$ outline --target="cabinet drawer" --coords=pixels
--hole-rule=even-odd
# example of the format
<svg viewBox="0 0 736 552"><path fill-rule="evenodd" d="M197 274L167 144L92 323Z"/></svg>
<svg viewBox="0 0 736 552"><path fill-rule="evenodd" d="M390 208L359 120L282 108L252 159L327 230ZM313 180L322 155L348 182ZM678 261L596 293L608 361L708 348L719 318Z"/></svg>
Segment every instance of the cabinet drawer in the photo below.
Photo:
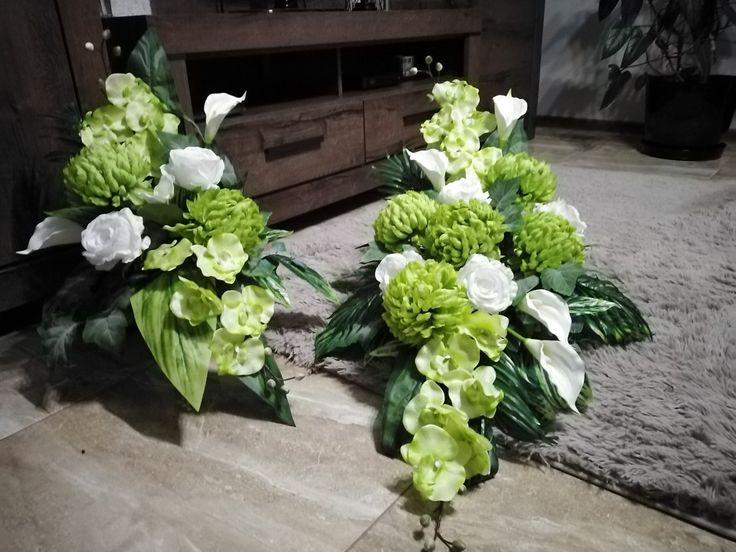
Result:
<svg viewBox="0 0 736 552"><path fill-rule="evenodd" d="M365 112L366 161L372 161L401 150L401 146L416 147L424 144L419 130L422 122L432 116L438 109L437 105L428 97L429 89L367 100L364 102Z"/></svg>
<svg viewBox="0 0 736 552"><path fill-rule="evenodd" d="M218 143L230 158L235 168L245 180L245 194L255 197L344 170L365 163L362 101L349 102L331 103L315 107L290 108L274 111L264 117L246 115L232 120L218 132Z"/></svg>

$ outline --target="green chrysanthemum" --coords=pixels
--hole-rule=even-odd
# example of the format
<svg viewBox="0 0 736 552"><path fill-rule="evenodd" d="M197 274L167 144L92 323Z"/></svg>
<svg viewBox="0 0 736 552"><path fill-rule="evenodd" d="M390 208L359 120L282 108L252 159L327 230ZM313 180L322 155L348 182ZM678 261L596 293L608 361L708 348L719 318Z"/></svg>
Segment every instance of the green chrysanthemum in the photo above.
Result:
<svg viewBox="0 0 736 552"><path fill-rule="evenodd" d="M250 254L261 241L260 235L266 225L257 205L252 199L245 197L237 190L217 188L205 191L197 195L197 197L187 202L188 211L184 216L195 224L189 225L193 242L200 244L206 244L211 237L225 233L231 233L237 236L246 252Z"/></svg>
<svg viewBox="0 0 736 552"><path fill-rule="evenodd" d="M383 244L392 251L400 251L403 244L409 243L416 245L420 242L429 219L435 211L437 204L425 194L414 191L410 191L390 199L385 207L381 210L373 224L376 241Z"/></svg>
<svg viewBox="0 0 736 552"><path fill-rule="evenodd" d="M514 236L515 254L521 258L521 270L541 272L547 268L556 268L567 262L584 263L584 243L571 223L561 216L545 212L532 212L524 217L524 225Z"/></svg>
<svg viewBox="0 0 736 552"><path fill-rule="evenodd" d="M64 183L68 191L80 197L84 203L93 205L118 207L126 201L137 205L142 203L136 192L151 192L151 186L147 179L151 170L150 158L136 141L128 141L121 144L113 143L108 144L102 143L83 148L80 153L71 159L63 170Z"/></svg>
<svg viewBox="0 0 736 552"><path fill-rule="evenodd" d="M427 226L425 244L433 257L447 262L456 267L462 267L470 256L477 253L495 259L500 259L499 243L503 240L504 230L504 217L487 203L477 200L472 200L468 202L462 201L439 205Z"/></svg>
<svg viewBox="0 0 736 552"><path fill-rule="evenodd" d="M520 202L525 205L532 205L536 203L547 203L554 198L556 191L556 177L548 163L534 158L523 152L521 153L505 155L496 161L486 178L487 185L491 185L494 180L504 180L519 179L520 192Z"/></svg>
<svg viewBox="0 0 736 552"><path fill-rule="evenodd" d="M420 345L433 337L449 335L470 316L472 309L462 285L458 282L455 270L447 263L430 260L425 262L412 261L391 280L385 291L383 301L385 311L383 317L393 335L398 339L409 344Z"/></svg>

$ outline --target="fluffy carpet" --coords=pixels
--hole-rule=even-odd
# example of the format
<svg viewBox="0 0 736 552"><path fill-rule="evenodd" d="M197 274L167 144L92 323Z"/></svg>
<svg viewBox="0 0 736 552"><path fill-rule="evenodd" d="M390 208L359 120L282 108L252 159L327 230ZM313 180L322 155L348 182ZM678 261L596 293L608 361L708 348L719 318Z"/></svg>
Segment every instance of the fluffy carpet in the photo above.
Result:
<svg viewBox="0 0 736 552"><path fill-rule="evenodd" d="M736 295L736 183L670 176L666 177L557 166L560 196L575 204L588 224L589 264L618 275L624 287L646 315L655 335L653 342L585 352L584 358L596 397L585 416L563 415L554 430L556 445L539 446L511 443L512 451L526 458L537 458L709 528L731 538L736 538ZM372 203L296 233L288 242L289 250L350 290L346 278L358 264L357 246L371 239L371 223L382 203ZM293 311L279 313L273 327L280 328L270 336L273 347L304 367L313 367L313 339L333 307L291 280ZM355 363L329 360L317 366L380 392L387 374L366 370Z"/></svg>

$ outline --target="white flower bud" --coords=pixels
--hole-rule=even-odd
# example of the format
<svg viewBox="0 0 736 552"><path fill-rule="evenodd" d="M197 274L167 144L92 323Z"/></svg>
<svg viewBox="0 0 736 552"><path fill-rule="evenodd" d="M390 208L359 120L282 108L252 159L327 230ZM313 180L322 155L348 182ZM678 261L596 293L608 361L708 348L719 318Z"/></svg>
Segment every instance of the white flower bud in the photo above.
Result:
<svg viewBox="0 0 736 552"><path fill-rule="evenodd" d="M433 60L432 56L428 55L427 55L424 60L427 65L431 65L433 61Z"/></svg>
<svg viewBox="0 0 736 552"><path fill-rule="evenodd" d="M416 76L418 73L418 69L415 67L411 67L408 72L409 76Z"/></svg>
<svg viewBox="0 0 736 552"><path fill-rule="evenodd" d="M122 55L122 51L120 46L114 46L112 50L113 56L118 57L119 57Z"/></svg>
<svg viewBox="0 0 736 552"><path fill-rule="evenodd" d="M91 42L87 42L84 44L84 48L89 51L94 51L95 49L94 44Z"/></svg>
<svg viewBox="0 0 736 552"><path fill-rule="evenodd" d="M438 62L437 62L435 66L435 69L438 73L442 71L444 67L443 67L442 63Z"/></svg>
<svg viewBox="0 0 736 552"><path fill-rule="evenodd" d="M102 33L102 36L103 40L110 40L112 34L110 30L111 29L104 29Z"/></svg>

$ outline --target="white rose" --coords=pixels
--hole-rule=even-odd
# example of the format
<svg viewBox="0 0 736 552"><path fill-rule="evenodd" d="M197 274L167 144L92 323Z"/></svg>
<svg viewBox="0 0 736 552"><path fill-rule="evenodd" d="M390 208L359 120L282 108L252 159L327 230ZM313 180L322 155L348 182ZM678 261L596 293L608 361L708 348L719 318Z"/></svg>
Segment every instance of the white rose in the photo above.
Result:
<svg viewBox="0 0 736 552"><path fill-rule="evenodd" d="M470 257L466 263L458 272L458 280L465 286L469 300L478 309L493 314L500 313L511 305L519 287L513 279L513 272L500 261L490 259L482 255L475 254Z"/></svg>
<svg viewBox="0 0 736 552"><path fill-rule="evenodd" d="M465 177L446 184L438 194L438 201L441 203L451 203L457 201L468 201L475 199L490 203L490 198L488 192L484 192L482 185L477 175L472 169L467 168Z"/></svg>
<svg viewBox="0 0 736 552"><path fill-rule="evenodd" d="M224 161L211 150L194 146L181 149L174 149L169 152L169 163L161 168L174 177L176 184L182 188L193 191L215 188L221 180L225 167Z"/></svg>
<svg viewBox="0 0 736 552"><path fill-rule="evenodd" d="M139 257L150 244L150 237L141 237L144 229L142 217L134 215L132 211L127 207L117 211L100 215L90 222L81 234L81 242L84 249L83 254L92 265L98 270L111 270L118 262L129 263Z"/></svg>
<svg viewBox="0 0 736 552"><path fill-rule="evenodd" d="M572 224L579 236L583 237L588 224L583 222L577 209L562 199L558 199L549 203L543 204L536 204L534 210L537 212L547 212L555 214L564 218Z"/></svg>
<svg viewBox="0 0 736 552"><path fill-rule="evenodd" d="M411 261L425 261L415 248L408 246L404 246L402 253L392 253L383 258L377 267L375 273L375 277L379 284L381 291L384 292L391 279L397 274Z"/></svg>
<svg viewBox="0 0 736 552"><path fill-rule="evenodd" d="M240 103L245 100L246 93L239 97L224 93L209 94L204 103L204 109L206 120L206 124L204 136L204 142L208 144L212 142L222 122L231 110Z"/></svg>

